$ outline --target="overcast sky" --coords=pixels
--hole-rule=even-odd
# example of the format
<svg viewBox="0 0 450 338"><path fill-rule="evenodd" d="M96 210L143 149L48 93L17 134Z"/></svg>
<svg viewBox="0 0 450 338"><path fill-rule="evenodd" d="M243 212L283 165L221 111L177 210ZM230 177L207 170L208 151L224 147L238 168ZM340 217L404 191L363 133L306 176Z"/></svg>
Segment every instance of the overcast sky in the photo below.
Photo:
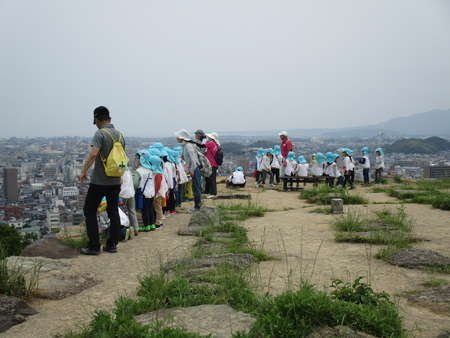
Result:
<svg viewBox="0 0 450 338"><path fill-rule="evenodd" d="M224 1L170 0L0 0L0 137L92 135L96 127L92 125L92 110L98 105L107 105L117 127L130 136L151 136L170 135L179 128L202 129L211 131L255 130L358 126L439 108L450 109L450 0L309 0L228 0Z"/></svg>

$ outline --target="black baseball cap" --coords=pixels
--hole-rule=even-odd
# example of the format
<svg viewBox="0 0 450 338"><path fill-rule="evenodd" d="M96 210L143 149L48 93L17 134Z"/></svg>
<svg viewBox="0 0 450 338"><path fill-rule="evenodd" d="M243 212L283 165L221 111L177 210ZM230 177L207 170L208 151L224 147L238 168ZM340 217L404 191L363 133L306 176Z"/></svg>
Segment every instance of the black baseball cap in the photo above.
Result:
<svg viewBox="0 0 450 338"><path fill-rule="evenodd" d="M106 120L110 119L110 115L109 111L106 107L102 106L100 106L94 109L94 119L93 124L95 124L95 120L96 118L104 120Z"/></svg>

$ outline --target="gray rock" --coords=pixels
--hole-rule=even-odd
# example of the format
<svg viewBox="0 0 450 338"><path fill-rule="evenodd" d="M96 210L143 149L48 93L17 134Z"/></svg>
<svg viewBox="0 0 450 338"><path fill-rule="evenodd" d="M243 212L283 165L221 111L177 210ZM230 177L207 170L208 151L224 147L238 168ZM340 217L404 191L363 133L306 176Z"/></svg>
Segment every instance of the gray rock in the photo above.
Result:
<svg viewBox="0 0 450 338"><path fill-rule="evenodd" d="M450 338L450 330L445 332L444 332L435 338Z"/></svg>
<svg viewBox="0 0 450 338"><path fill-rule="evenodd" d="M33 257L44 257L56 259L65 258L70 258L75 257L79 255L79 251L66 245L60 240L56 238L43 238L32 243L26 247L24 249L21 254L22 256Z"/></svg>
<svg viewBox="0 0 450 338"><path fill-rule="evenodd" d="M26 316L37 314L37 312L26 304L24 301L18 298L4 295L0 295L0 332L4 332L13 326L21 323L26 320Z"/></svg>
<svg viewBox="0 0 450 338"><path fill-rule="evenodd" d="M435 252L430 250L414 249L400 249L395 253L389 261L391 264L396 265L403 267L410 268L417 268L438 267L445 268L450 266L450 258L441 255Z"/></svg>
<svg viewBox="0 0 450 338"><path fill-rule="evenodd" d="M446 285L444 286L437 287L409 296L408 299L409 301L425 303L441 303L450 304L450 285Z"/></svg>
<svg viewBox="0 0 450 338"><path fill-rule="evenodd" d="M326 338L330 337L343 338L375 338L375 336L370 335L363 332L357 331L350 328L346 326L337 326L335 327L324 327L318 330L307 336L309 338Z"/></svg>
<svg viewBox="0 0 450 338"><path fill-rule="evenodd" d="M183 259L169 262L164 266L164 270L169 271L174 270L181 266L185 268L191 269L202 268L214 267L223 264L228 264L234 267L239 268L248 267L251 263L255 261L254 255L248 254L242 254L224 253L226 254L211 255L200 258L188 259Z"/></svg>
<svg viewBox="0 0 450 338"><path fill-rule="evenodd" d="M62 270L69 268L71 265L70 263L52 259L44 257L29 257L15 256L11 256L7 258L7 263L8 269L20 269L26 273L31 272L38 269L40 273Z"/></svg>
<svg viewBox="0 0 450 338"><path fill-rule="evenodd" d="M201 227L213 225L218 225L219 223L219 215L218 211L214 208L213 208L204 207L199 210L193 212L190 221L188 225L188 227Z"/></svg>
<svg viewBox="0 0 450 338"><path fill-rule="evenodd" d="M189 228L182 230L178 231L178 235L181 236L200 236L202 231L202 227L198 226L190 226Z"/></svg>
<svg viewBox="0 0 450 338"><path fill-rule="evenodd" d="M226 338L230 337L237 332L248 332L255 321L255 318L248 314L236 311L228 305L202 305L192 307L168 309L143 314L136 317L136 320L140 323L146 325L150 324L158 320L163 322L170 327L183 329L189 332L197 333L201 335L210 335L217 338Z"/></svg>
<svg viewBox="0 0 450 338"><path fill-rule="evenodd" d="M62 299L69 296L77 294L95 285L99 284L99 281L94 278L92 274L88 273L79 274L57 273L45 274L39 278L39 284L37 289L35 292L35 296L39 298L50 299Z"/></svg>

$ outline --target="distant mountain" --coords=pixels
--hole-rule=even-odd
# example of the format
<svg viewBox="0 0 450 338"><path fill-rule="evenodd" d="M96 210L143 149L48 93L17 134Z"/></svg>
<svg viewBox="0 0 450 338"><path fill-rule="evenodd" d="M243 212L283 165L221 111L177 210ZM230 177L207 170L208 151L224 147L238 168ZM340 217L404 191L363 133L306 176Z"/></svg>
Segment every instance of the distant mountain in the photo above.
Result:
<svg viewBox="0 0 450 338"><path fill-rule="evenodd" d="M448 110L434 110L405 117L395 118L382 123L377 124L373 126L368 127L398 133L405 135L418 136L429 136L433 135L446 136L450 136L450 109Z"/></svg>
<svg viewBox="0 0 450 338"><path fill-rule="evenodd" d="M426 154L430 154L435 153L441 151L446 151L450 150L450 142L446 140L439 137L431 137L426 139L408 138L402 139L395 142L391 145L386 147L386 151L393 153L409 153Z"/></svg>

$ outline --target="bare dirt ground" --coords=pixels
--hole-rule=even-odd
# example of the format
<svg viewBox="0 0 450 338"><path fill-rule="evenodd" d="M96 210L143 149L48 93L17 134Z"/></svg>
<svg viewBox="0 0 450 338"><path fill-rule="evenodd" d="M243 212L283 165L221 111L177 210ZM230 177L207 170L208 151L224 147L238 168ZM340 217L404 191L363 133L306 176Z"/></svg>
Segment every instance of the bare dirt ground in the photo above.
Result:
<svg viewBox="0 0 450 338"><path fill-rule="evenodd" d="M267 213L263 218L251 218L242 224L247 228L249 237L258 246L279 259L260 263L255 272L259 277L260 291L276 294L298 285L302 279L310 281L320 288L327 288L335 277L349 282L359 276L367 277L376 291L385 291L392 295L396 295L406 292L423 289L422 283L433 277L429 272L396 267L373 257L382 246L344 243L337 243L334 239L335 233L332 222L336 216L309 212L318 205L311 205L298 198L299 194L295 192L282 192L271 190L259 192L251 184L248 189L252 192L253 202L277 211ZM430 208L426 205L405 204L407 214L415 220L415 234L430 241L415 244L415 247L433 250L450 257L450 212ZM412 337L435 337L450 328L450 318L444 314L438 315L425 308L410 304L402 297L397 297L406 327ZM370 193L367 188L359 187L352 193L358 193L368 198L371 204L365 206L348 206L352 210L357 209L366 214L385 208L393 209L399 206L398 200L381 193ZM434 274L433 276L450 281L450 275Z"/></svg>
<svg viewBox="0 0 450 338"><path fill-rule="evenodd" d="M256 247L262 248L277 259L258 264L254 269L259 291L277 294L296 286L303 280L308 280L320 288L328 288L333 278L350 281L359 276L367 277L376 291L385 291L392 295L397 295L411 291L425 289L421 284L433 277L450 281L450 275L437 274L393 266L374 257L381 246L359 244L339 243L334 242L335 233L332 222L336 216L309 212L318 206L309 204L298 198L299 193L256 189L250 181L247 187L238 192L252 194L251 202L274 210L259 218L251 218L243 223ZM41 313L0 335L4 337L49 337L66 332L79 326L88 323L96 309L111 309L119 295L135 295L139 277L149 271L156 272L161 262L184 256L197 239L193 237L178 236L177 231L188 223L189 214L178 214L169 218L164 228L154 232L143 233L129 242L121 243L117 254L102 253L99 257L82 256L66 260L71 263L73 272L94 272L101 283L76 295L58 301L36 300L30 304ZM405 204L406 211L415 221L415 234L429 241L415 244L417 248L430 249L450 257L450 212L437 210L425 205ZM437 314L424 307L408 303L405 297L397 297L406 327L412 337L435 337L450 328L450 317L445 314ZM372 193L366 188L359 187L353 192L364 195L372 202L366 206L351 206L347 208L369 214L384 208L397 208L399 201L382 193ZM247 203L241 200L207 200L204 204L212 206L223 203ZM219 185L219 192L231 192L223 185Z"/></svg>
<svg viewBox="0 0 450 338"><path fill-rule="evenodd" d="M71 272L90 272L95 274L96 279L101 279L101 283L78 294L59 300L35 300L29 304L40 313L30 317L25 322L11 328L0 335L2 337L18 337L22 338L33 337L49 337L75 329L79 326L88 323L92 318L93 312L98 309L104 309L108 310L112 308L116 299L122 295L135 295L139 277L149 271L154 272L158 271L161 262L176 258L183 257L188 251L195 241L194 237L182 237L177 235L177 231L186 225L190 217L188 214L178 214L167 218L165 227L152 232L141 233L130 241L120 243L117 254L102 253L98 256L82 256L64 260L72 264Z"/></svg>

